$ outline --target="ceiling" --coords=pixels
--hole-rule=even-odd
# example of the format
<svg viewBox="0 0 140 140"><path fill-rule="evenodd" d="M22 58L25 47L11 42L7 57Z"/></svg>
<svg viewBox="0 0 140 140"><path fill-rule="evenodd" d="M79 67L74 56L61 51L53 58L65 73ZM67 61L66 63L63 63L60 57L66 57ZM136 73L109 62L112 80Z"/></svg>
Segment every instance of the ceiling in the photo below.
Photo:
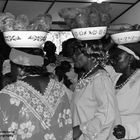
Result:
<svg viewBox="0 0 140 140"><path fill-rule="evenodd" d="M52 30L67 30L67 28L65 24L63 19L59 17L58 12L61 9L65 7L81 7L86 6L92 3L92 0L0 0L0 11L3 12L10 12L14 14L15 15L24 14L28 16L31 19L41 13L47 12L47 13L51 14L53 19L53 23ZM112 19L112 23L116 20L126 12L136 5L140 0L107 0L107 2L110 2L112 8L111 15Z"/></svg>

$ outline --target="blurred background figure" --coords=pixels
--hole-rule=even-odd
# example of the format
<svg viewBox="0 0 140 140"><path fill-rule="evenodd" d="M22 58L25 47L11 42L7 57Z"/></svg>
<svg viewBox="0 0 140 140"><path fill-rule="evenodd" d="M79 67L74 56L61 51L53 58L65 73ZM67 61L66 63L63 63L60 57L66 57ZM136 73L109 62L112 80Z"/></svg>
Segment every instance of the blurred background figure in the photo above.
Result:
<svg viewBox="0 0 140 140"><path fill-rule="evenodd" d="M47 65L46 66L51 63L55 63L56 59L56 46L53 42L49 41L46 41L44 45L43 50L45 53L45 64L43 65Z"/></svg>
<svg viewBox="0 0 140 140"><path fill-rule="evenodd" d="M4 61L8 60L9 58L9 54L11 49L5 42L4 35L3 37L3 32L0 31L0 49L1 47L0 56L0 90L3 86L2 85L2 81L3 77L2 79L3 75L3 71L7 71L4 69L3 70L3 65Z"/></svg>
<svg viewBox="0 0 140 140"><path fill-rule="evenodd" d="M59 54L65 57L72 58L74 49L74 43L78 41L76 38L70 38L62 42L62 50Z"/></svg>
<svg viewBox="0 0 140 140"><path fill-rule="evenodd" d="M4 87L0 92L0 128L1 132L10 132L11 135L10 138L19 140L20 139L38 140L45 139L43 140L54 139L61 140L63 139L68 140L72 140L72 125L70 105L68 100L66 87L61 83L54 79L50 77L49 73L44 72L43 63L44 65L44 59L42 55L42 50L38 49L12 49L10 53L10 59L12 66L11 72L14 74L15 82ZM8 137L3 137L4 140ZM6 136L6 133L2 134Z"/></svg>
<svg viewBox="0 0 140 140"><path fill-rule="evenodd" d="M56 66L56 61L57 57L56 50L56 45L51 41L46 41L44 45L43 50L45 54L44 59L44 66L46 67L47 71L53 74L54 74L54 70Z"/></svg>
<svg viewBox="0 0 140 140"><path fill-rule="evenodd" d="M116 46L118 44L115 44L113 40L112 40L110 35L108 34L106 34L101 40L102 44L102 48L106 54L109 59L109 52L110 48L112 48ZM120 75L120 73L115 72L115 71L110 62L111 61L107 61L106 66L105 64L104 68L109 74L112 80L113 83L117 77L118 78Z"/></svg>
<svg viewBox="0 0 140 140"><path fill-rule="evenodd" d="M70 93L68 95L70 103L71 103L72 99L73 92L75 88L75 84L76 84L78 79L78 75L79 74L75 73L73 65L69 62L67 61L62 61L60 65L55 68L55 74L59 82L61 82L67 87L69 92L66 93Z"/></svg>

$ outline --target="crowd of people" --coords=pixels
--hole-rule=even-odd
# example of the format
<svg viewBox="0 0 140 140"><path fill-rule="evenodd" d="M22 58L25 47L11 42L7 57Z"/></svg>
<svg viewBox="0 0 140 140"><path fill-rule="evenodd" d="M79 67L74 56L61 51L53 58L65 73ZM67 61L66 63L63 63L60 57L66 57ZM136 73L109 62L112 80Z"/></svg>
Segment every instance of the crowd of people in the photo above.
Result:
<svg viewBox="0 0 140 140"><path fill-rule="evenodd" d="M57 45L50 41L46 41L44 45L43 49L36 48L25 48L11 48L7 46L1 33L0 43L0 47L3 47L4 52L0 52L0 73L0 139L21 140L21 139L36 140L95 140L132 139L140 139L140 76L140 44L139 42L120 45L114 43L109 36L105 36L102 40L94 40L82 41L72 38L65 40L62 44L62 50L59 55L55 53ZM5 60L9 60L10 70L8 73L2 73L3 69L3 64Z"/></svg>

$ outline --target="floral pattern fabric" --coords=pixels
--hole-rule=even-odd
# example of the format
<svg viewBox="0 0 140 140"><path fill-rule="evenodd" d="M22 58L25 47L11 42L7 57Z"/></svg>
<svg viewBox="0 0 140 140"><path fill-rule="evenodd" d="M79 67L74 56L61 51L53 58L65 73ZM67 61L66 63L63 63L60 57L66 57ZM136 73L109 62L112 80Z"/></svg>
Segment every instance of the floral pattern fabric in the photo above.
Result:
<svg viewBox="0 0 140 140"><path fill-rule="evenodd" d="M7 140L7 139L12 140L67 140L71 140L72 138L72 129L71 112L70 107L65 88L62 84L52 79L48 84L44 93L42 94L33 87L27 83L23 81L18 81L5 87L5 88L0 91L0 139Z"/></svg>

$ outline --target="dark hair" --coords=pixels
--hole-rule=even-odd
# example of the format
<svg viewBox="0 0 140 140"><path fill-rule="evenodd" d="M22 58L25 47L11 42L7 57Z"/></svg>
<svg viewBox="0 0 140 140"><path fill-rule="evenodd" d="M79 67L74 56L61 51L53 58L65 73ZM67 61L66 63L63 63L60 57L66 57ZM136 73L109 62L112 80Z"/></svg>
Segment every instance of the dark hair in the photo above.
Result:
<svg viewBox="0 0 140 140"><path fill-rule="evenodd" d="M74 55L76 55L83 54L89 58L96 59L101 65L105 65L107 63L108 59L108 54L107 56L105 49L104 51L103 46L101 40L88 40L86 41L81 41L77 46L75 49Z"/></svg>
<svg viewBox="0 0 140 140"><path fill-rule="evenodd" d="M77 52L82 53L88 57L92 57L94 54L94 56L99 55L95 52L99 51L100 51L100 50L99 46L101 42L98 40L93 40L95 41L91 40L87 40L89 41L82 41L78 44L80 45L77 45L76 49L75 47L75 52L73 53ZM90 51L87 50L90 49Z"/></svg>
<svg viewBox="0 0 140 140"><path fill-rule="evenodd" d="M4 60L9 59L9 53L10 55L11 47L10 46L6 44L4 37L3 32L0 31L0 89L2 89L2 81L3 73L2 75L3 64Z"/></svg>
<svg viewBox="0 0 140 140"><path fill-rule="evenodd" d="M0 31L0 51L1 49L0 54L2 57L0 57L4 60L8 59L9 58L10 50L11 52L11 47L10 46L6 44L4 37L3 32Z"/></svg>
<svg viewBox="0 0 140 140"><path fill-rule="evenodd" d="M56 45L51 41L46 41L44 45L43 50L47 53L49 53L54 54L56 51Z"/></svg>
<svg viewBox="0 0 140 140"><path fill-rule="evenodd" d="M132 65L130 65L132 69L135 69L140 68L140 60L138 60L134 59L131 64Z"/></svg>
<svg viewBox="0 0 140 140"><path fill-rule="evenodd" d="M101 40L103 47L104 51L109 51L109 49L113 47L115 44L110 35L106 34Z"/></svg>
<svg viewBox="0 0 140 140"><path fill-rule="evenodd" d="M71 66L70 62L66 61L62 61L60 65L55 68L55 73L58 78L59 82L63 80L63 82L65 85L65 86L69 88L71 84L72 84L68 78L67 79L66 73L70 71L71 67Z"/></svg>
<svg viewBox="0 0 140 140"><path fill-rule="evenodd" d="M44 55L48 58L46 60L45 58L44 65L47 65L51 63L55 63L56 59L56 55L55 54L56 50L56 46L53 42L49 41L47 41L47 43L46 41L43 49L46 53L46 55Z"/></svg>
<svg viewBox="0 0 140 140"><path fill-rule="evenodd" d="M2 78L2 88L3 88L7 85L12 83L15 82L12 76L11 72L4 74Z"/></svg>
<svg viewBox="0 0 140 140"><path fill-rule="evenodd" d="M78 40L74 38L70 38L62 42L62 51L59 53L61 54L65 57L67 57L72 58L72 57L74 50L74 49L78 42Z"/></svg>

